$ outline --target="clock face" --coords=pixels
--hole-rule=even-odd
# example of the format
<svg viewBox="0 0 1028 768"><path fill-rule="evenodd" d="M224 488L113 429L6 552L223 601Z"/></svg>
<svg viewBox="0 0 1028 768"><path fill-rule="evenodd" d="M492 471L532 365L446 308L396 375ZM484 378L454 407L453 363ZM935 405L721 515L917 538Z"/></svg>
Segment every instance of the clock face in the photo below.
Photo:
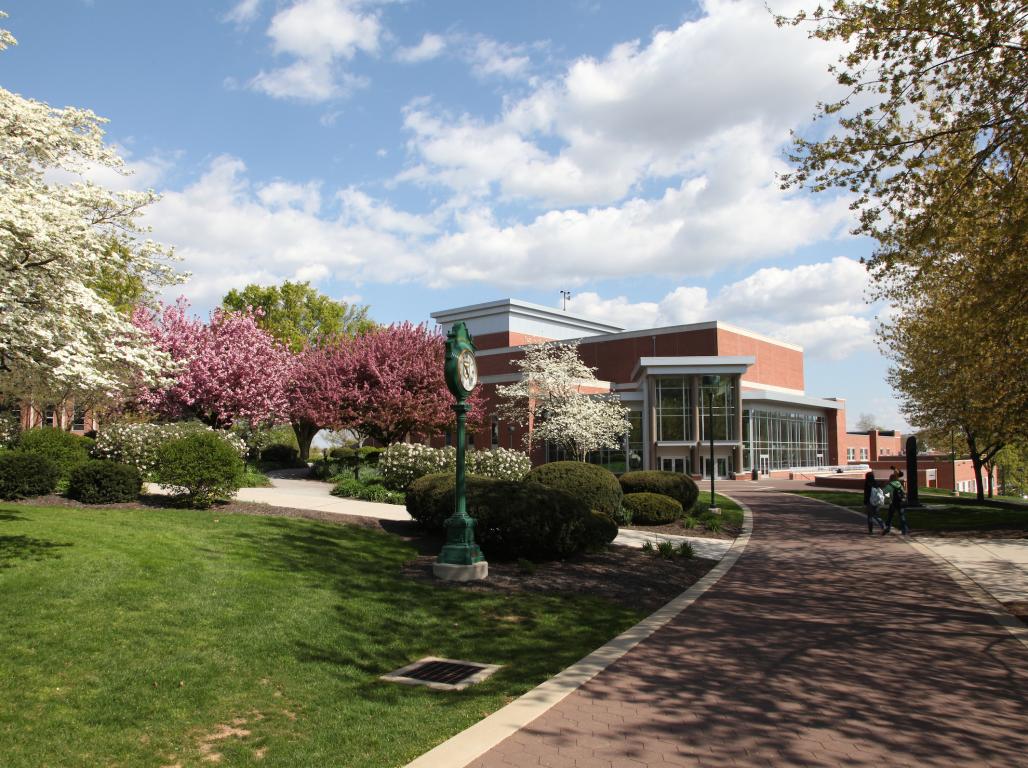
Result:
<svg viewBox="0 0 1028 768"><path fill-rule="evenodd" d="M476 361L472 350L464 349L459 355L457 361L457 372L459 381L462 388L468 392L472 391L478 383L478 374Z"/></svg>

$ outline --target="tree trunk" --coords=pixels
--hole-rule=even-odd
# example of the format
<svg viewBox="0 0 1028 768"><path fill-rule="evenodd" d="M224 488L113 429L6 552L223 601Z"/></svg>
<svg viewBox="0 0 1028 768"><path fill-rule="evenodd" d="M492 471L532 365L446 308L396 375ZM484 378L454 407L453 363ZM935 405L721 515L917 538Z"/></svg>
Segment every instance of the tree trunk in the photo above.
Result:
<svg viewBox="0 0 1028 768"><path fill-rule="evenodd" d="M970 457L972 461L975 476L977 499L982 502L985 499L982 475L982 457L977 447L976 440L973 434L966 433L967 441Z"/></svg>
<svg viewBox="0 0 1028 768"><path fill-rule="evenodd" d="M309 422L293 422L291 425L298 442L300 460L306 463L309 459L310 449L312 441L314 437L321 428Z"/></svg>

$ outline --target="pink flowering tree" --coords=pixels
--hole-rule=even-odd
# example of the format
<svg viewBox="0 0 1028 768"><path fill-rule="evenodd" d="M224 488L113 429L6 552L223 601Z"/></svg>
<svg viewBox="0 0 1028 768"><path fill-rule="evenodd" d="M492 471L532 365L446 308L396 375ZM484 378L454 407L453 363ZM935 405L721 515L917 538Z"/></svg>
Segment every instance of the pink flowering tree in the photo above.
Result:
<svg viewBox="0 0 1028 768"><path fill-rule="evenodd" d="M346 346L352 341L344 339L325 347L307 346L295 356L285 386L287 405L286 413L297 439L301 460L308 461L311 442L319 430L327 428L340 428L344 426L344 410L349 411L349 407L344 409L344 378L350 358Z"/></svg>
<svg viewBox="0 0 1028 768"><path fill-rule="evenodd" d="M342 374L341 424L358 430L385 445L400 441L408 434L430 435L454 426L453 398L446 386L444 378L444 338L440 333L431 331L424 325L416 325L406 322L354 338L343 347ZM479 387L470 401L472 408L468 423L481 423L483 416L482 395Z"/></svg>
<svg viewBox="0 0 1028 768"><path fill-rule="evenodd" d="M229 312L215 310L208 324L188 314L188 302L183 296L173 305L164 305L158 313L141 306L133 313L133 322L149 334L155 346L169 355L176 364L175 370L168 371L162 386L143 387L138 394L138 402L143 408L165 418L183 418L194 417L215 428L227 428L237 421L244 420L253 425L272 420L286 411L285 387L292 364L291 357L285 348L258 326L253 312Z"/></svg>

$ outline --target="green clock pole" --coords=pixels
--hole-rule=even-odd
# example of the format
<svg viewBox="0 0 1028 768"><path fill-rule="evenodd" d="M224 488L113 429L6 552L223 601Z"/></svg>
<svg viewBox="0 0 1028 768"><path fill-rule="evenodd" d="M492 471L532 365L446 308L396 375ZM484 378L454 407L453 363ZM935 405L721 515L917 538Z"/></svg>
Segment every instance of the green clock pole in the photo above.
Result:
<svg viewBox="0 0 1028 768"><path fill-rule="evenodd" d="M485 579L488 574L488 565L474 539L475 520L467 514L465 466L466 438L466 418L470 407L466 401L477 382L477 369L474 359L475 347L464 323L460 322L454 325L447 337L445 372L447 384L457 402L453 406L456 417L456 471L453 515L444 522L448 538L433 566L434 576L445 580L466 581Z"/></svg>

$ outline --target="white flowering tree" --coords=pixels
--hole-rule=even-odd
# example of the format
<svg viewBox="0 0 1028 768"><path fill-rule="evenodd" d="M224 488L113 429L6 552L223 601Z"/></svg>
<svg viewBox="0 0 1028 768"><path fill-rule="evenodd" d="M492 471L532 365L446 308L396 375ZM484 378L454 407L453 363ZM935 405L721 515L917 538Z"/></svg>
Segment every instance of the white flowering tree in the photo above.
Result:
<svg viewBox="0 0 1028 768"><path fill-rule="evenodd" d="M102 120L90 111L72 108L58 109L0 88L0 373L0 394L58 400L71 396L87 402L99 394L118 393L140 377L154 377L169 361L149 343L149 339L97 291L105 277L105 268L116 244L119 273L138 277L151 290L177 281L169 250L145 237L147 230L137 222L142 209L157 199L153 192L114 192L83 178L91 169L106 168L124 172L121 158L103 142ZM0 29L0 51L16 42L8 32Z"/></svg>
<svg viewBox="0 0 1028 768"><path fill-rule="evenodd" d="M511 362L523 376L519 382L496 389L501 401L500 411L505 419L530 427L526 437L527 446L551 441L583 462L589 452L605 448L618 449L629 431L628 410L615 394L602 394L603 387L594 375L594 369L586 366L579 356L577 344L550 342L525 347L524 358Z"/></svg>

